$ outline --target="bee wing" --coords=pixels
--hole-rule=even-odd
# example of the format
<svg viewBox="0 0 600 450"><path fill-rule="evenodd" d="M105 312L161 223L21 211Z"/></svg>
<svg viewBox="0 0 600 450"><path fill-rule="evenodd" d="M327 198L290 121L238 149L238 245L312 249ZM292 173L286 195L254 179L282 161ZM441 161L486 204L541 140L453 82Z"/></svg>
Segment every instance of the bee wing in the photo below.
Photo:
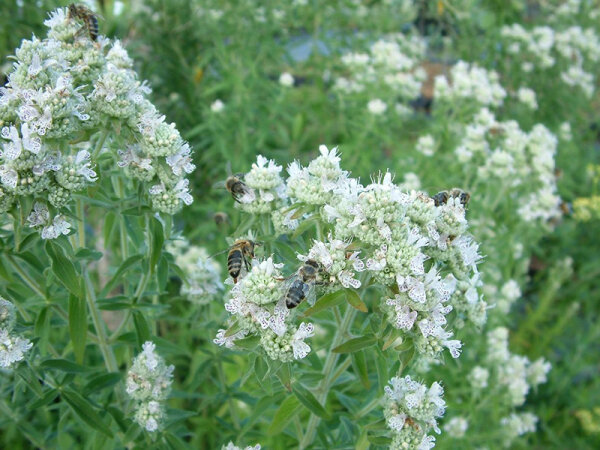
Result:
<svg viewBox="0 0 600 450"><path fill-rule="evenodd" d="M279 286L279 289L281 293L282 298L284 298L292 285L298 278L298 275L299 274L295 273L285 278L283 278Z"/></svg>
<svg viewBox="0 0 600 450"><path fill-rule="evenodd" d="M212 188L215 189L226 189L226 182L225 180L221 180L214 183L213 182Z"/></svg>
<svg viewBox="0 0 600 450"><path fill-rule="evenodd" d="M225 253L229 251L229 249L225 249L225 250L220 251L209 256L208 259L210 259L217 256Z"/></svg>
<svg viewBox="0 0 600 450"><path fill-rule="evenodd" d="M304 287L305 297L306 301L312 306L315 304L316 300L316 288L314 283L305 283L303 287Z"/></svg>

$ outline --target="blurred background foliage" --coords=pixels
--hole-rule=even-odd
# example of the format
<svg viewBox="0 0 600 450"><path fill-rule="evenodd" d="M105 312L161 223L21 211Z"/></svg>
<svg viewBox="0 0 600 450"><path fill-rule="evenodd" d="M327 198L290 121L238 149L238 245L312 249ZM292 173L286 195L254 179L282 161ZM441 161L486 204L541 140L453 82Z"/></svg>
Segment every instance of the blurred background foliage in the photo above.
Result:
<svg viewBox="0 0 600 450"><path fill-rule="evenodd" d="M259 153L283 163L298 159L305 164L316 153L319 144L339 145L346 169L366 180L378 168L387 166L400 177L409 171L420 174L423 189L433 193L443 188L461 185L461 173L452 162L456 141L442 141L435 158L427 159L413 150L417 137L430 132L443 136L430 114L431 94L425 88L413 105L416 113L408 119L368 114L365 101L344 102L331 91L331 74L340 72L339 57L345 50L362 49L380 35L414 28L429 39L429 61L441 72L459 58L498 70L507 91L522 83L499 47L499 26L512 23L545 24L539 2L507 0L420 1L417 14L407 14L393 1L310 1L302 8L281 1L152 0L124 2L104 0L93 5L101 15L100 33L123 40L142 78L148 79L153 89L152 100L193 146L196 169L192 191L196 201L179 216L178 224L193 243L207 247L212 252L220 250L240 220L226 192L212 187L214 183L227 177L229 164L234 172L246 171ZM580 222L567 215L552 233L536 244L523 295L506 324L512 331L512 350L534 359L543 355L553 364L548 383L528 398L528 407L540 417L538 432L529 436L528 448L600 448L600 376L600 244L597 221ZM234 390L247 380L236 370L236 361L209 344L217 325L203 319L220 315L220 305L207 306L208 310L187 311L188 304L174 293L171 307L178 321L161 322L162 334L170 340L159 339L186 392L175 391L173 403L181 410L196 409L200 413L187 420L196 448L214 448L228 439L249 443L260 442L269 448L288 448L286 438L256 432L264 407L254 399L244 398L253 406L240 428L219 418L229 393L220 391L213 379L227 380ZM500 115L517 119L524 129L540 121L554 130L565 120L572 122L573 142L558 147L559 191L566 203L593 194L587 166L600 163L598 94L589 102L558 86L552 73L535 80L539 109L533 113L508 103ZM3 84L11 61L7 58L24 37L43 33L46 11L69 3L50 0L3 0L0 4L0 70ZM1 440L15 448L26 447L16 430L8 428ZM285 71L295 76L293 90L281 85L277 79ZM569 255L573 260L573 271L565 277L559 262ZM216 225L213 214L225 210L230 216L230 224ZM461 385L449 366L445 385ZM219 98L226 106L220 113L211 112L211 104ZM471 209L477 209L483 197L472 191ZM284 399L280 386L261 386ZM452 448L452 441L441 441L439 448ZM517 212L504 210L497 214L509 215Z"/></svg>

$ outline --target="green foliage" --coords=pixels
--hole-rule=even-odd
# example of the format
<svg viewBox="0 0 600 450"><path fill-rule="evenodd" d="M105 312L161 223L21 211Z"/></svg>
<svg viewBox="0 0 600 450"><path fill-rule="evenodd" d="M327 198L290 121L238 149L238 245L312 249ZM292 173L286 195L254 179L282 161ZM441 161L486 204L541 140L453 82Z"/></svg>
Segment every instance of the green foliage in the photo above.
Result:
<svg viewBox="0 0 600 450"><path fill-rule="evenodd" d="M525 134L541 123L559 137L562 123L570 122L572 139L559 138L555 163L558 192L565 203L595 194L586 180L586 166L599 163L598 98L559 81L576 58L559 58L553 67L526 72L521 67L527 56L511 54L500 27L520 22L526 28L548 25L560 30L575 24L600 31L589 1L576 12L553 20L546 2L473 0L424 2L405 10L401 1L331 2L255 2L155 0L127 2L119 12L114 1L98 2L101 34L123 39L141 79L150 80L152 100L192 145L196 170L190 177L194 203L175 217L151 212L145 185L123 175L113 157L104 153L96 160L100 181L77 195L71 234L46 242L24 225L32 204L18 203L5 214L0 234L0 294L16 306L17 322L13 331L34 343L25 360L0 374L0 446L8 448L219 448L231 441L240 446L260 444L267 449L308 448L384 448L393 444L383 411L384 388L393 376L414 375L423 382L443 381L447 410L435 448L501 448L506 437L498 423L511 412L531 412L539 417L536 431L513 441L510 448L599 448L600 438L592 423L600 394L598 374L598 251L597 222L578 223L569 213L549 220L526 221L520 209L538 189L534 176L480 174L486 159L464 163L455 155L482 105L474 98L445 102L432 96L432 86L422 88L411 103L381 84L347 96L334 88L336 79L353 75L341 56L350 52L367 52L374 42L394 31L426 37L428 49L419 64L429 75L448 74L459 59L496 71L507 96L500 108L489 107L499 122L516 121ZM228 317L223 307L229 289L215 283L215 292L189 293L214 281L196 276L212 273L220 284L226 277L227 247L253 229L264 246L256 251L259 260L272 255L286 266L282 279L298 267L297 253L307 254L313 240L334 228L319 219L314 206L297 203L290 218L302 220L294 232L277 237L270 220L240 212L225 189L214 187L231 173L248 172L260 153L284 166L297 159L305 167L321 145L339 145L345 168L367 185L370 176L389 167L399 185L432 194L455 185L472 193L467 213L471 232L481 244L484 299L491 305L487 324L473 327L464 311L453 311L449 325L464 344L462 357L431 365L419 355L412 337L390 325L380 305L389 293L366 279L362 291L343 288L323 293L312 306L300 305L296 317L318 324L307 358L286 363L266 358L258 335L236 339L234 350L215 346L213 339ZM524 407L510 404L504 387L493 383L479 392L467 381L473 367L486 363L489 331L501 325L510 329L510 352L534 360L543 357L553 364L546 383L531 389ZM147 340L156 343L156 352L175 367L172 392L165 402L165 424L155 433L146 432L134 419L134 403L126 393L128 371ZM13 50L32 35L45 36L44 18L59 2L10 1L0 4L0 73L9 74ZM501 311L502 288L513 279L522 293L507 313ZM443 428L449 418L460 415L470 422L464 438L454 438ZM112 150L124 149L128 136L114 120L107 144ZM532 111L516 98L517 90L524 86L534 89L539 107ZM427 134L436 141L432 157L415 150L419 138ZM492 151L503 146L503 132L492 128L486 137ZM372 114L366 105L375 98L388 104L384 115ZM229 322L223 337L231 337L242 331L242 323ZM294 76L293 87L278 83L284 71ZM599 63L585 58L586 70L596 76ZM196 266L198 245L205 249L204 266ZM420 188L408 185L412 173L419 175ZM406 116L395 110L397 102L411 109ZM217 99L225 104L221 112L210 109ZM353 316L349 325L338 333L345 316ZM220 211L228 215L223 222L213 220ZM516 188L509 182L518 178L526 181Z"/></svg>

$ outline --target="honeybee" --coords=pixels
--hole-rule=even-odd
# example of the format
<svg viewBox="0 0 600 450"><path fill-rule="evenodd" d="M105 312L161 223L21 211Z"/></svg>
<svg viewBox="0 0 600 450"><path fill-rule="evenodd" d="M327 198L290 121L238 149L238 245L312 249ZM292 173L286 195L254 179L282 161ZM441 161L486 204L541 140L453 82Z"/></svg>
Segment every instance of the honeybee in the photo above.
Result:
<svg viewBox="0 0 600 450"><path fill-rule="evenodd" d="M283 296L287 308L292 309L299 305L305 299L312 303L315 298L315 285L322 284L319 276L322 270L321 265L316 261L312 259L308 259L298 270L293 276L286 280L283 286Z"/></svg>
<svg viewBox="0 0 600 450"><path fill-rule="evenodd" d="M443 191L439 192L432 197L436 206L440 206L447 203L450 198L458 198L461 204L465 207L468 203L470 198L470 194L458 188L454 188L449 191Z"/></svg>
<svg viewBox="0 0 600 450"><path fill-rule="evenodd" d="M229 223L229 219L228 215L224 212L216 212L213 216L213 220L215 221L216 225L221 226L221 225Z"/></svg>
<svg viewBox="0 0 600 450"><path fill-rule="evenodd" d="M92 41L96 41L98 34L98 18L96 14L85 6L80 4L71 3L68 8L68 18L71 19L77 18L83 21L84 25L83 29L87 32L89 36Z"/></svg>
<svg viewBox="0 0 600 450"><path fill-rule="evenodd" d="M233 278L234 283L236 283L239 277L243 267L244 267L247 272L250 270L250 260L254 258L254 251L256 246L261 245L254 241L247 239L239 239L229 248L227 262L229 275Z"/></svg>
<svg viewBox="0 0 600 450"><path fill-rule="evenodd" d="M225 187L231 194L233 198L238 203L242 197L254 198L254 191L246 185L243 180L244 174L236 174L228 177L225 182Z"/></svg>

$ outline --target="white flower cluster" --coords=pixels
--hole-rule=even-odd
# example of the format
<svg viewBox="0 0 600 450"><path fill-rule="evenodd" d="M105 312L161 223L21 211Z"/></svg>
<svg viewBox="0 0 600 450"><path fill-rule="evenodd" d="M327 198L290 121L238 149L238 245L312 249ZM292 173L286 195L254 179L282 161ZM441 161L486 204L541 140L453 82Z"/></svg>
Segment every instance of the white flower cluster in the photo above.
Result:
<svg viewBox="0 0 600 450"><path fill-rule="evenodd" d="M155 352L155 343L148 341L143 344L143 351L135 357L131 368L128 373L126 384L126 393L134 400L136 412L134 417L136 422L147 431L154 432L158 430L165 418L163 403L168 397L172 381L174 366L166 366L164 359Z"/></svg>
<svg viewBox="0 0 600 450"><path fill-rule="evenodd" d="M534 90L526 87L520 87L517 92L517 97L519 101L532 110L538 110L538 105L535 92Z"/></svg>
<svg viewBox="0 0 600 450"><path fill-rule="evenodd" d="M426 73L420 65L424 58L426 47L425 41L420 37L414 35L410 36L398 33L379 40L372 44L367 52L346 53L341 59L344 70L349 74L335 79L334 89L345 94L359 93L364 91L375 92L391 92L395 97L407 102L419 96L422 84L426 77ZM375 114L382 114L388 107L380 100L373 100L373 104L369 103L369 110Z"/></svg>
<svg viewBox="0 0 600 450"><path fill-rule="evenodd" d="M542 358L532 362L527 357L518 355L511 354L508 348L508 329L502 327L498 327L488 332L487 339L488 348L487 361L490 365L495 375L495 385L502 386L506 388L508 395L508 399L513 406L519 406L523 405L531 387L535 388L539 385L547 382L547 374L551 368L551 364Z"/></svg>
<svg viewBox="0 0 600 450"><path fill-rule="evenodd" d="M310 351L310 347L304 341L315 334L313 324L302 322L297 328L293 323L293 312L286 307L282 287L282 275L280 271L282 264L275 264L271 258L261 261L253 260L251 270L233 286L229 293L229 299L225 305L225 309L233 316L233 323L229 330L220 329L214 341L216 344L231 348L235 345L235 341L250 335L260 335L260 346L271 359L286 362L306 357Z"/></svg>
<svg viewBox="0 0 600 450"><path fill-rule="evenodd" d="M322 266L323 277L325 273L328 278L322 281L327 285L328 289L334 290L340 287L357 289L361 287L361 281L356 278L358 272L365 270L365 264L359 257L360 252L356 251L352 251L348 249L350 243L334 238L330 235L326 242L314 241L313 245L306 256L302 255L298 255L298 259L302 261L313 260L318 262Z"/></svg>
<svg viewBox="0 0 600 450"><path fill-rule="evenodd" d="M448 313L453 310L480 326L486 320L486 305L477 290L480 283L477 268L480 257L477 243L468 235L464 206L458 198L450 198L446 203L436 206L434 200L422 193L406 193L393 183L392 174L386 173L365 187L340 168L340 159L335 150L321 146L320 155L304 169L296 161L288 168L289 176L286 182L287 201L279 210L281 216L297 209L303 214L295 220L313 220L328 229L327 239L316 239L306 255L297 255L301 261L315 261L319 266L319 287L326 291L344 288L358 289L362 286L361 278L370 278L386 287L390 297L380 306L394 328L401 330L411 338L419 352L437 358L445 347L454 358L459 357L462 343L452 338L453 332L446 329ZM252 271L232 288L226 309L237 317L237 323L227 332L221 329L215 342L230 347L235 340L259 332L263 348L276 359L286 360L305 354L297 349L313 328L287 329L291 316L281 300L280 266L268 259L259 263L254 261ZM257 196L254 179L247 174L244 179ZM284 357L279 350L286 345Z"/></svg>
<svg viewBox="0 0 600 450"><path fill-rule="evenodd" d="M442 75L436 76L434 82L434 99L449 103L465 102L478 104L480 106L489 106L498 107L502 105L507 94L505 90L499 82L499 76L497 72L480 67L475 64L471 64L464 61L459 61L451 68L449 77Z"/></svg>
<svg viewBox="0 0 600 450"><path fill-rule="evenodd" d="M530 132L523 131L516 121L499 122L488 109L484 108L477 113L472 122L466 126L463 139L455 150L456 157L470 171L476 167L478 177L488 183L491 177L501 181L502 185L509 188L508 194L514 197L519 197L519 215L526 222L545 222L561 217L560 198L557 193L555 170L555 158L558 140L543 124L536 124Z"/></svg>
<svg viewBox="0 0 600 450"><path fill-rule="evenodd" d="M295 161L289 165L287 169L289 176L286 182L288 196L297 202L312 205L323 205L329 202L332 198L334 194L334 190L339 186L341 181L347 178L348 173L340 168L340 158L337 152L337 147L330 150L324 145L319 146L320 155L316 158L306 167L302 167L299 162Z"/></svg>
<svg viewBox="0 0 600 450"><path fill-rule="evenodd" d="M211 259L205 248L191 245L184 239L180 239L172 242L168 250L175 256L175 262L186 276L181 287L180 294L196 304L208 304L224 287L221 281L221 267L215 260Z"/></svg>
<svg viewBox="0 0 600 450"><path fill-rule="evenodd" d="M30 341L15 334L14 329L16 319L15 306L11 303L0 296L0 368L10 368L17 363L25 358L25 353L34 345Z"/></svg>
<svg viewBox="0 0 600 450"><path fill-rule="evenodd" d="M501 419L501 423L504 436L504 444L506 448L510 447L514 439L524 434L534 432L536 429L538 418L532 413L524 412L526 413L513 413L509 416Z"/></svg>
<svg viewBox="0 0 600 450"><path fill-rule="evenodd" d="M434 155L435 150L436 146L436 142L432 136L428 134L420 137L417 141L416 146L416 150L425 156L429 157Z"/></svg>
<svg viewBox="0 0 600 450"><path fill-rule="evenodd" d="M221 450L258 450L262 449L260 444L256 444L255 446L249 446L242 448L235 445L231 442L230 442L226 445L222 446Z"/></svg>
<svg viewBox="0 0 600 450"><path fill-rule="evenodd" d="M194 170L189 147L182 139L173 124L167 124L146 96L151 90L138 80L132 62L119 42L100 37L96 43L80 32L81 24L69 15L65 7L53 12L45 23L50 28L46 39L23 40L15 55L15 62L5 87L0 88L0 212L8 211L19 197L35 198L40 204L35 219L46 221L34 223L42 229L54 227L60 230L47 232L43 238L51 239L64 232L65 218L56 212L70 204L73 194L98 181L94 160L101 151L107 135L114 129L128 149L119 152L118 165L137 180L154 183L150 196L154 209L169 213L177 211L182 203L191 204L185 175Z"/></svg>
<svg viewBox="0 0 600 450"><path fill-rule="evenodd" d="M446 433L450 436L457 439L464 437L469 425L468 421L466 418L459 416L452 418L446 422L443 428Z"/></svg>
<svg viewBox="0 0 600 450"><path fill-rule="evenodd" d="M559 67L561 80L567 85L580 87L587 97L592 97L594 90L594 72L586 69L589 65L600 61L600 38L592 28L585 29L580 26L572 26L562 30L554 29L549 26L537 26L530 30L525 29L522 25L517 23L502 27L501 32L508 53L516 56L524 72L530 72L537 68L542 71L555 67Z"/></svg>
<svg viewBox="0 0 600 450"><path fill-rule="evenodd" d="M459 357L461 341L451 339L452 332L445 330L446 316L455 306L460 313L466 313L474 322L481 323L485 321L485 303L477 293L478 281L477 264L480 258L477 244L466 234L467 224L464 207L458 200L451 198L448 203L436 207L432 199L421 193L407 194L394 184L390 172L363 188L356 179L346 178L335 191L333 201L324 207L324 214L334 227L334 237L348 241L356 240L367 246L366 271L377 281L391 288L395 295L385 301L382 307L393 326L406 332L412 336L419 352L436 357L444 347L449 349L453 357ZM424 269L427 261L428 270Z"/></svg>
<svg viewBox="0 0 600 450"><path fill-rule="evenodd" d="M252 164L252 168L244 177L244 182L247 186L248 192L239 198L239 203L236 203L236 207L247 213L254 214L267 214L281 206L284 202L286 198L286 191L284 182L280 174L282 170L282 166L277 165L273 160L270 160L261 155L258 155L257 162Z"/></svg>
<svg viewBox="0 0 600 450"><path fill-rule="evenodd" d="M388 427L392 430L393 436L390 449L399 450L409 449L428 450L435 446L435 438L427 433L432 429L439 434L440 430L437 423L437 419L443 416L446 406L443 396L443 388L438 382L434 382L429 388L419 382L412 380L410 376L394 377L389 381L390 386L385 386L385 403L384 414Z"/></svg>

